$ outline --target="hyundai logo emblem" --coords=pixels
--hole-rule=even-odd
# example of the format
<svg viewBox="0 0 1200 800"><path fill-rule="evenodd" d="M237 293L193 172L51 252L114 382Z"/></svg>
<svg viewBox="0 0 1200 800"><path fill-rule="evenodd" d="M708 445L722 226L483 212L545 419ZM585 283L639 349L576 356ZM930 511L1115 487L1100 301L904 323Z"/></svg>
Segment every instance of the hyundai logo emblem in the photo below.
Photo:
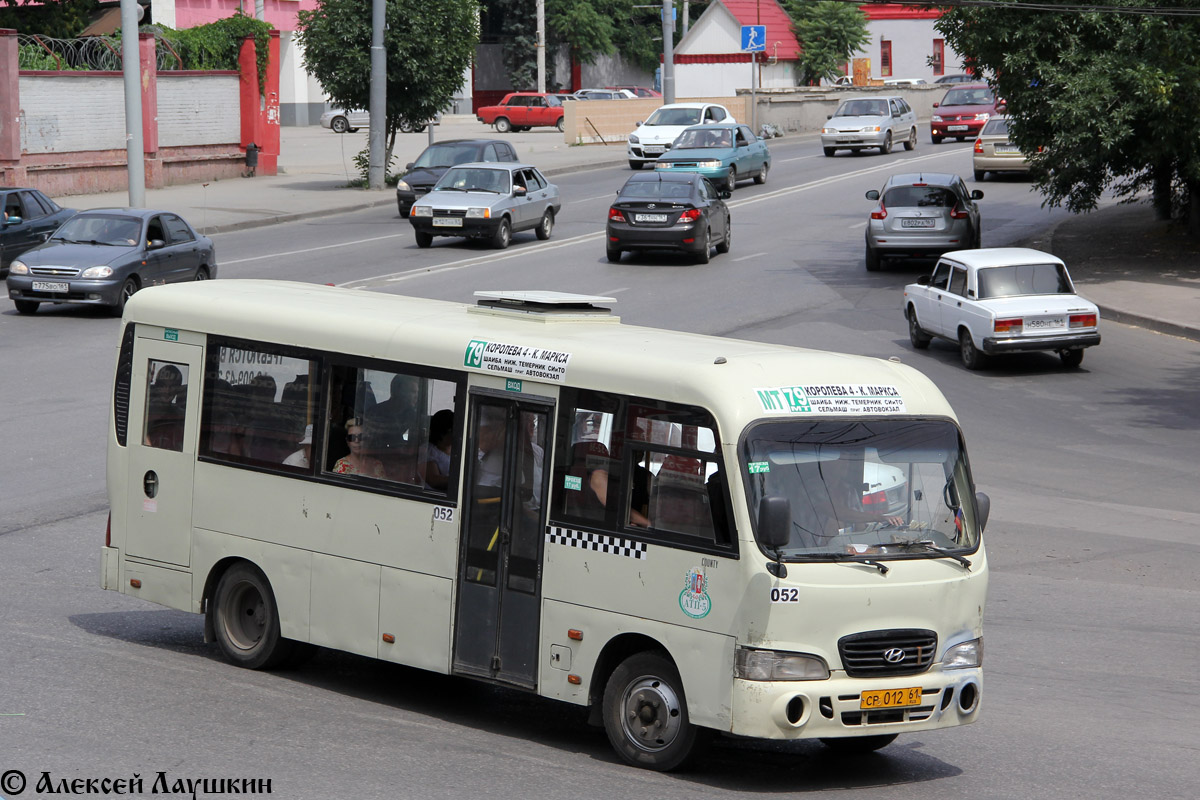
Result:
<svg viewBox="0 0 1200 800"><path fill-rule="evenodd" d="M647 207L652 209L656 207L656 204L650 203Z"/></svg>
<svg viewBox="0 0 1200 800"><path fill-rule="evenodd" d="M896 664L902 662L906 656L905 650L902 648L889 648L883 652L883 658L887 663Z"/></svg>

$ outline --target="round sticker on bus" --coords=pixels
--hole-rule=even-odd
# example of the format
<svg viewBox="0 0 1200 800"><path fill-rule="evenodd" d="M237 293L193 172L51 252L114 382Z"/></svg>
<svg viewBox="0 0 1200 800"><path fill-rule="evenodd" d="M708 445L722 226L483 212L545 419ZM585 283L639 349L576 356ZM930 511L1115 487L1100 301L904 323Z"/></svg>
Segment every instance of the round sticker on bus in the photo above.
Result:
<svg viewBox="0 0 1200 800"><path fill-rule="evenodd" d="M679 604L682 611L691 618L698 619L705 617L711 611L711 600L707 592L707 577L702 569L697 568L688 572L685 581L685 586L679 597Z"/></svg>

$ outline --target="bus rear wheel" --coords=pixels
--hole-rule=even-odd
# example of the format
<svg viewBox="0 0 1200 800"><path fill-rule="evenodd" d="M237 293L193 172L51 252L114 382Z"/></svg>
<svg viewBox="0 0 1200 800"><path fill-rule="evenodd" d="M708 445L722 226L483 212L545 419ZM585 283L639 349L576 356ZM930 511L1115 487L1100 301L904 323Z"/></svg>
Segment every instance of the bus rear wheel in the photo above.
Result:
<svg viewBox="0 0 1200 800"><path fill-rule="evenodd" d="M603 697L603 721L609 740L621 758L632 765L660 771L668 771L685 766L698 755L705 733L690 722L679 674L672 662L661 653L643 652L629 657L616 668L607 682Z"/></svg>
<svg viewBox="0 0 1200 800"><path fill-rule="evenodd" d="M232 566L220 578L213 598L214 612L213 622L217 640L226 658L233 664L251 669L269 669L280 665L290 657L292 642L281 637L278 610L268 579L260 570L251 564L243 562Z"/></svg>

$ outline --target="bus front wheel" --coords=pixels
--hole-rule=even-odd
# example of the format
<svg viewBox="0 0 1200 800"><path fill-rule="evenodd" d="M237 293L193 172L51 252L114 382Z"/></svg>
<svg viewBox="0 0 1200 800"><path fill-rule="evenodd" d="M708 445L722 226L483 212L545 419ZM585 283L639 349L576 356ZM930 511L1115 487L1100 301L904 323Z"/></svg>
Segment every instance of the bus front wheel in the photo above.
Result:
<svg viewBox="0 0 1200 800"><path fill-rule="evenodd" d="M236 665L252 669L268 669L279 665L289 658L291 641L281 638L278 610L268 579L258 568L244 561L230 567L219 580L214 596L214 628L217 640L226 658Z"/></svg>
<svg viewBox="0 0 1200 800"><path fill-rule="evenodd" d="M633 655L619 665L608 680L603 697L603 716L605 729L611 743L621 757L632 765L662 771L669 771L684 766L698 754L704 733L690 722L680 677L673 663L661 653L644 652Z"/></svg>

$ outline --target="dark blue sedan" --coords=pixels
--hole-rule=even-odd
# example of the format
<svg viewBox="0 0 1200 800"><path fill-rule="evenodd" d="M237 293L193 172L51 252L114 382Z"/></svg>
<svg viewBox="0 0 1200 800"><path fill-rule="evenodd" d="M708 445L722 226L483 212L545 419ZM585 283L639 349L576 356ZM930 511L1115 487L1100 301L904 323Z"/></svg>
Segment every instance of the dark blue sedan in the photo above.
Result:
<svg viewBox="0 0 1200 800"><path fill-rule="evenodd" d="M41 303L64 303L108 306L119 317L128 298L142 288L153 285L216 278L217 266L213 241L197 232L180 216L171 212L139 209L110 208L81 212L64 223L46 242L13 259L6 282L9 296L21 314L33 314Z"/></svg>
<svg viewBox="0 0 1200 800"><path fill-rule="evenodd" d="M0 208L4 212L0 216L0 277L7 273L10 262L22 253L42 243L65 221L78 212L73 209L63 208L37 189L15 187L11 188L0 188Z"/></svg>

